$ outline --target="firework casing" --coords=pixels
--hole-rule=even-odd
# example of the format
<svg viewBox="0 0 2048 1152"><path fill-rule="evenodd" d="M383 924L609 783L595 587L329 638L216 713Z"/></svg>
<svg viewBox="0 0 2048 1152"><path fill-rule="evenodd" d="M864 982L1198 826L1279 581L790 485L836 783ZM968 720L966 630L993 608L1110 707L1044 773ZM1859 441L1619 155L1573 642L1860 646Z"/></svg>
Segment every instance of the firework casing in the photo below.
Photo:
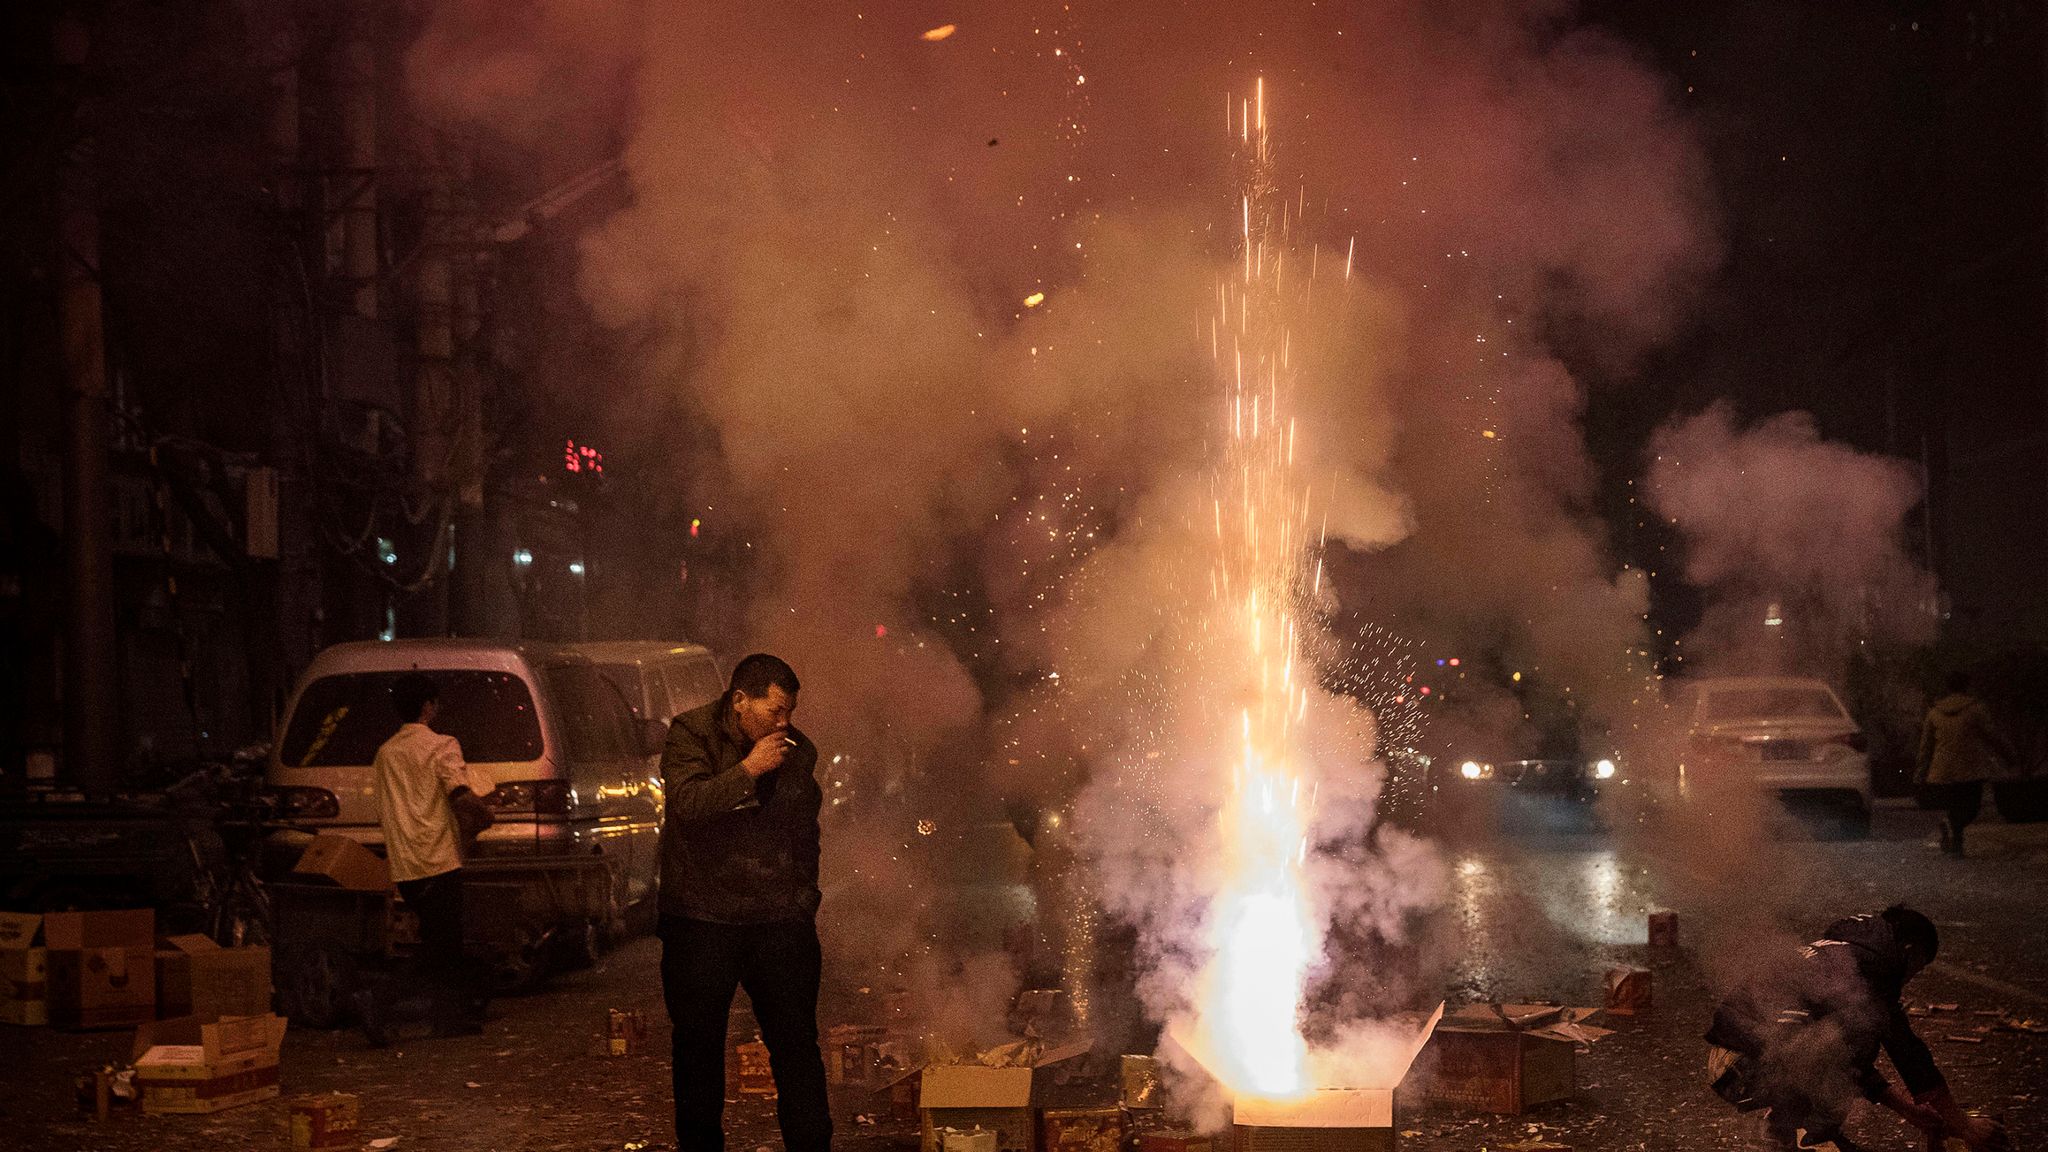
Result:
<svg viewBox="0 0 2048 1152"><path fill-rule="evenodd" d="M1125 1113L1121 1107L1078 1109L1047 1109L1041 1116L1039 1152L1123 1152L1126 1132Z"/></svg>
<svg viewBox="0 0 2048 1152"><path fill-rule="evenodd" d="M919 1102L921 1079L924 1067L921 1063L896 1073L883 1081L875 1092L886 1101L886 1112L892 1119L902 1122L916 1122L920 1119Z"/></svg>
<svg viewBox="0 0 2048 1152"><path fill-rule="evenodd" d="M1239 1098L1233 1105L1232 1152L1392 1152L1396 1145L1395 1094L1444 1016L1442 1004L1419 1026L1398 1062L1391 1062L1383 1072L1385 1083L1351 1088L1321 1088L1296 1101L1273 1101Z"/></svg>
<svg viewBox="0 0 2048 1152"><path fill-rule="evenodd" d="M738 1092L743 1095L775 1097L777 1093L767 1048L763 1041L757 1039L738 1046Z"/></svg>
<svg viewBox="0 0 2048 1152"><path fill-rule="evenodd" d="M1653 1005L1653 979L1651 971L1635 968L1616 968L1607 972L1605 978L1605 1010L1614 1015L1631 1016L1648 1013Z"/></svg>
<svg viewBox="0 0 2048 1152"><path fill-rule="evenodd" d="M295 1149L355 1149L362 1143L359 1101L357 1095L345 1093L296 1096L288 1101L288 1146Z"/></svg>
<svg viewBox="0 0 2048 1152"><path fill-rule="evenodd" d="M1661 911L1648 914L1648 947L1658 950L1675 950L1678 946L1678 922L1677 913L1672 911Z"/></svg>
<svg viewBox="0 0 2048 1152"><path fill-rule="evenodd" d="M639 1047L645 1036L645 1023L638 1010L609 1009L607 1020L607 1054L614 1057L622 1057L632 1054Z"/></svg>

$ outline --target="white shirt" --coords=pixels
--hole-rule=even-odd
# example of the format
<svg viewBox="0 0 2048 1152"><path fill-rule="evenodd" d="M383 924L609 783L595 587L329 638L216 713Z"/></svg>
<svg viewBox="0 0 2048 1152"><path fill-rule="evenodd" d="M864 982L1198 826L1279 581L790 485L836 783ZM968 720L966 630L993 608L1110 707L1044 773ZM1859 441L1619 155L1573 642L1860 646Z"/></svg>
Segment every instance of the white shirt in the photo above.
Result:
<svg viewBox="0 0 2048 1152"><path fill-rule="evenodd" d="M447 794L471 783L457 738L435 732L423 723L407 723L378 749L373 766L375 793L393 881L424 879L451 871L461 865L457 826Z"/></svg>

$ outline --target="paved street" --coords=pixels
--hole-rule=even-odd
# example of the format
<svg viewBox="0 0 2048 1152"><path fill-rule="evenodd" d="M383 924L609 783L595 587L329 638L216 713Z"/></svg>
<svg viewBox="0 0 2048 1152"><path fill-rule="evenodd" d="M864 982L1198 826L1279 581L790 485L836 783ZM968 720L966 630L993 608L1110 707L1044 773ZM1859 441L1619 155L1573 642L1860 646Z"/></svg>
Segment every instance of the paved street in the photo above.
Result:
<svg viewBox="0 0 2048 1152"><path fill-rule="evenodd" d="M1579 1058L1576 1097L1517 1117L1478 1116L1410 1105L1403 1111L1404 1149L1497 1149L1540 1137L1579 1149L1742 1149L1747 1129L1706 1091L1700 1075L1708 980L1760 946L1804 938L1837 914L1904 900L1928 911L1944 932L1942 959L1908 989L1908 1002L1958 1005L1919 1021L1964 1102L2006 1116L2022 1149L2048 1142L2048 1035L1998 1028L2007 1016L2047 1021L2048 859L2043 840L1986 827L1975 859L1946 860L1931 847L1932 817L1909 808L1883 809L1874 838L1858 842L1771 841L1750 848L1711 839L1683 848L1633 835L1587 835L1446 851L1451 881L1441 938L1448 996L1598 1003L1601 973L1618 963L1644 963L1655 971L1657 1009L1641 1021L1601 1021L1618 1029ZM499 1002L485 1037L419 1041L372 1051L355 1032L294 1030L285 1044L285 1094L339 1089L361 1094L366 1138L399 1138L396 1149L658 1149L668 1144L666 1024L660 1013L655 942L636 940L597 969L560 978L546 994ZM283 1106L274 1100L209 1117L117 1116L105 1125L75 1119L71 1078L127 1053L127 1033L72 1035L11 1027L0 1033L0 1061L22 1072L0 1086L0 1120L28 1149L203 1149L280 1147ZM836 1101L845 1148L876 1151L913 1144L911 1126L861 1122L872 1102L850 1094ZM640 1007L653 1024L646 1051L619 1060L599 1054L606 1008ZM777 1146L770 1106L747 1098L733 1107L734 1149ZM1682 951L1652 958L1644 946L1644 914L1661 907L1680 913ZM1875 1148L1918 1148L1908 1132L1878 1116L1855 1129ZM860 1012L863 1005L838 1003L827 1014ZM743 1017L734 1024L735 1040L752 1036Z"/></svg>

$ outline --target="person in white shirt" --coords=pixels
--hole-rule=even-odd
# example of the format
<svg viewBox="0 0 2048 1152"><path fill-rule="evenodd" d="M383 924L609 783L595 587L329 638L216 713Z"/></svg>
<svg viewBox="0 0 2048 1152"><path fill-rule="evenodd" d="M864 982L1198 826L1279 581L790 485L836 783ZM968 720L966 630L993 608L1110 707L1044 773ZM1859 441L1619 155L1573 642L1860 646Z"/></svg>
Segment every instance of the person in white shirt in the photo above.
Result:
<svg viewBox="0 0 2048 1152"><path fill-rule="evenodd" d="M393 683L390 696L402 727L378 749L373 765L375 793L391 874L406 904L418 917L420 941L413 968L415 991L427 994L429 1016L438 1035L481 1032L483 985L468 971L463 951L462 836L453 805L471 801L470 777L457 738L432 729L439 707L439 691L431 677L410 672ZM388 1042L388 1028L399 997L372 991L357 1002L366 1035L378 1046Z"/></svg>

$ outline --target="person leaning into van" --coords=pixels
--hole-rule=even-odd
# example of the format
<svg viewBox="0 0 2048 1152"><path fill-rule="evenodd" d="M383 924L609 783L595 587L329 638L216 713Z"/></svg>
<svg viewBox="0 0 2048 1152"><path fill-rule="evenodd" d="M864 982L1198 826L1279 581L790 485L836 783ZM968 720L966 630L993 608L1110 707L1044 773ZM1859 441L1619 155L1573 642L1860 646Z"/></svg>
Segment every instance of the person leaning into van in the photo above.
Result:
<svg viewBox="0 0 2048 1152"><path fill-rule="evenodd" d="M815 777L816 748L791 722L800 685L791 667L773 655L755 654L740 660L722 697L673 719L661 765L665 791L660 888L663 990L673 1029L673 1086L678 1148L685 1152L722 1152L727 1036L735 987L746 987L768 1051L777 1094L778 1118L786 1152L827 1152L833 1130L815 1020L823 961L814 919L821 897L818 883L821 791Z"/></svg>
<svg viewBox="0 0 2048 1152"><path fill-rule="evenodd" d="M468 841L489 821L488 811L474 793L458 739L432 729L439 707L439 689L428 675L408 672L394 682L390 697L402 727L377 750L373 767L375 794L392 878L419 923L419 946L409 973L411 988L373 987L357 998L365 1034L381 1047L400 1004L424 998L436 1035L479 1033L487 985L468 970L463 951L462 852Z"/></svg>

